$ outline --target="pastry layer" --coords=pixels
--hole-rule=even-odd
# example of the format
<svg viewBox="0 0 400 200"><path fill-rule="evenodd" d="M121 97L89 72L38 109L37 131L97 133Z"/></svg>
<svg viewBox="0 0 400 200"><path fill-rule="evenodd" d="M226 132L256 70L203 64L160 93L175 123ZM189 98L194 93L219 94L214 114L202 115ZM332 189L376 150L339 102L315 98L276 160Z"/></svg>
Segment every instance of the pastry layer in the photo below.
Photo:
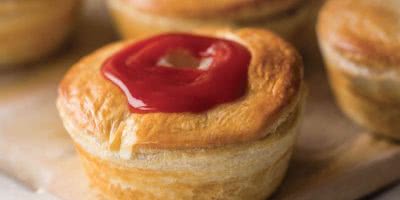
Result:
<svg viewBox="0 0 400 200"><path fill-rule="evenodd" d="M400 1L396 0L335 0L327 2L319 16L318 30L320 39L336 50L343 56L362 66L367 70L379 72L390 70L400 74Z"/></svg>
<svg viewBox="0 0 400 200"><path fill-rule="evenodd" d="M77 16L80 0L58 0L54 1L48 0L35 0L18 1L5 1L0 2L0 67L9 67L12 65L16 65L34 61L44 56L46 56L60 46L71 30Z"/></svg>
<svg viewBox="0 0 400 200"><path fill-rule="evenodd" d="M224 17L216 17L196 18L159 15L143 10L141 10L134 6L127 6L127 1L119 0L108 0L108 5L120 32L125 38L129 38L169 31L190 31L202 28L213 28L230 27L228 28L252 27L267 28L272 30L289 39L308 20L309 10L309 4L301 2L295 6L287 10L281 10L271 13L267 16L255 18L238 19L229 17L225 11L223 15L221 15L219 11L218 16L222 16ZM276 4L285 4L285 1L263 1ZM262 10L256 10L249 13L261 14L265 14L266 12ZM233 16L241 16L237 11L232 12ZM254 4L254 2L248 2L246 3ZM208 5L208 4L201 2L201 4ZM220 1L212 1L216 3Z"/></svg>
<svg viewBox="0 0 400 200"><path fill-rule="evenodd" d="M212 147L236 143L248 142L261 139L274 132L275 128L279 125L298 104L302 91L302 62L300 57L293 47L275 35L267 31L255 29L243 29L234 31L227 30L213 31L204 34L216 37L220 37L236 41L248 48L252 57L248 73L249 82L247 92L243 97L233 102L220 105L203 113L151 113L143 115L130 112L124 94L113 84L102 77L100 71L103 62L112 54L133 41L117 43L106 47L83 59L70 70L60 84L58 103L58 108L68 130L80 130L81 137L94 138L99 145L107 146L110 150L129 154L134 148L187 148Z"/></svg>
<svg viewBox="0 0 400 200"><path fill-rule="evenodd" d="M121 160L117 154L111 154L107 149L103 149L95 143L76 144L77 148L93 186L107 199L116 199L120 200L137 199L149 200L162 199L168 200L191 199L265 199L275 190L284 177L292 151L295 139L295 135L301 104L299 104L294 112L290 114L274 133L261 140L237 145L228 145L223 147L200 149L168 150L160 150L138 149L134 151L131 158L126 160ZM80 142L79 138L74 142Z"/></svg>

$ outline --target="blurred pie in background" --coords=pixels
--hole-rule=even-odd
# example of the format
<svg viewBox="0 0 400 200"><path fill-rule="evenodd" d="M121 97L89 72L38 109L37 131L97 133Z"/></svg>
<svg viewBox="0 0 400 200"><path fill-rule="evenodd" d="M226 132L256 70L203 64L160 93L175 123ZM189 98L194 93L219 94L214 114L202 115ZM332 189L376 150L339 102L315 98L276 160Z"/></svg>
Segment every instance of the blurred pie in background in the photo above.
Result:
<svg viewBox="0 0 400 200"><path fill-rule="evenodd" d="M338 102L344 112L354 121L373 132L400 140L400 40L400 0L330 0L323 8L320 14L317 28L321 48L325 61L330 80Z"/></svg>
<svg viewBox="0 0 400 200"><path fill-rule="evenodd" d="M189 0L108 0L108 5L119 31L124 38L134 37L168 31L189 31L200 28L249 27L267 28L274 31L288 40L292 39L309 18L309 13L310 6L309 1L299 0L211 0L207 1Z"/></svg>
<svg viewBox="0 0 400 200"><path fill-rule="evenodd" d="M8 68L12 66L19 65L35 61L50 54L61 45L71 31L73 25L78 13L80 0L2 0L0 3L0 68Z"/></svg>

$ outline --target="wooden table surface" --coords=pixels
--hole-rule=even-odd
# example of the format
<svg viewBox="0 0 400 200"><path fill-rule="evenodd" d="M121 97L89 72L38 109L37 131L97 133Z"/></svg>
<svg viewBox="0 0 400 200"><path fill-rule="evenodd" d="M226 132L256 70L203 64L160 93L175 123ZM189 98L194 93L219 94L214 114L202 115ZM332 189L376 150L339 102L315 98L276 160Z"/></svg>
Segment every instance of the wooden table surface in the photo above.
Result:
<svg viewBox="0 0 400 200"><path fill-rule="evenodd" d="M55 107L55 103L57 84L66 70L82 56L116 38L101 0L87 0L85 7L85 13L75 35L65 49L46 61L23 69L0 72L0 199L63 199L68 200L95 199L96 195L91 192L68 135L63 128ZM306 77L309 88L309 95L293 158L286 179L272 199L355 199L371 193L400 179L400 147L396 144L381 138L375 138L356 126L342 114L335 104L329 88L323 67L318 56L306 56Z"/></svg>
<svg viewBox="0 0 400 200"><path fill-rule="evenodd" d="M399 184L395 186L390 188L376 195L374 195L369 199L374 200L396 200L400 199L400 184Z"/></svg>

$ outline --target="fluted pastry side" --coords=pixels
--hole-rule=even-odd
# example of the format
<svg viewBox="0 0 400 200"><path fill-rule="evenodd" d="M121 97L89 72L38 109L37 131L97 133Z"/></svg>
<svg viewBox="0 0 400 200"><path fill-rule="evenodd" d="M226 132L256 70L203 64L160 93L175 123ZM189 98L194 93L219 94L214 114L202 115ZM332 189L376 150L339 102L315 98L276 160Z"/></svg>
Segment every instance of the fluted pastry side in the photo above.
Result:
<svg viewBox="0 0 400 200"><path fill-rule="evenodd" d="M161 151L137 150L129 160L121 160L115 155L111 155L105 150L87 147L96 147L96 145L85 143L84 145L76 144L78 150L93 187L98 190L105 199L116 199L120 200L137 199L150 200L163 199L168 200L191 199L255 199L265 199L278 187L285 174L292 151L295 138L295 134L299 116L299 111L292 112L274 133L259 141L238 145L232 145L224 147L208 149L174 150ZM300 108L301 104L299 104L297 110Z"/></svg>

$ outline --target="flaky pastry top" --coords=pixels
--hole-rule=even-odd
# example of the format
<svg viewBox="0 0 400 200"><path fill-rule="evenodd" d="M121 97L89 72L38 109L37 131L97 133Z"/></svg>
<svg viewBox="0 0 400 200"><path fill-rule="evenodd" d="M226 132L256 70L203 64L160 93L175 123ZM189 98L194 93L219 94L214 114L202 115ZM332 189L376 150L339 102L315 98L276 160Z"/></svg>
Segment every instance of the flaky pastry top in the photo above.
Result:
<svg viewBox="0 0 400 200"><path fill-rule="evenodd" d="M141 11L158 15L174 17L181 17L200 18L219 17L241 19L252 19L264 16L274 15L298 7L303 0L201 0L203 1L195 0L119 0L111 0L114 1L118 1Z"/></svg>
<svg viewBox="0 0 400 200"><path fill-rule="evenodd" d="M252 56L248 72L248 89L244 96L232 102L221 104L204 112L198 113L152 113L142 114L132 113L129 109L126 97L120 89L102 76L100 70L105 60L119 50L135 41L125 41L109 45L84 58L71 68L60 84L57 105L65 124L69 124L73 129L86 136L95 137L99 143L108 145L111 149L120 147L122 142L130 141L134 147L143 148L183 148L212 147L261 139L274 130L295 108L300 98L302 85L303 67L301 58L293 47L272 33L263 30L253 29L242 29L233 31L229 30L206 31L200 34L224 38L238 42L248 48Z"/></svg>
<svg viewBox="0 0 400 200"><path fill-rule="evenodd" d="M327 2L320 14L318 25L318 31L321 42L325 43L347 58L373 70L385 70L388 68L400 72L400 0L332 0Z"/></svg>

